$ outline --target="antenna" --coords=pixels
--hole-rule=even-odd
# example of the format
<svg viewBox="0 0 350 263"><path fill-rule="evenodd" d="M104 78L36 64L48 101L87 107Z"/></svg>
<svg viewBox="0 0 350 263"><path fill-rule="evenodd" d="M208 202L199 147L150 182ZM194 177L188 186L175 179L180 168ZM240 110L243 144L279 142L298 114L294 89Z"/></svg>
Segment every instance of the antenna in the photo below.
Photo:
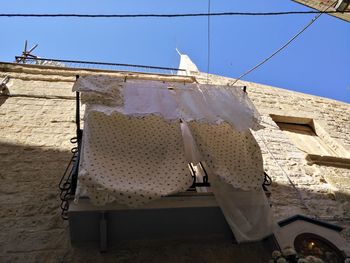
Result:
<svg viewBox="0 0 350 263"><path fill-rule="evenodd" d="M34 50L35 49L37 48L38 44L34 45L28 52L27 49L28 44L26 39L24 47L24 51L23 51L21 56L16 56L15 58L17 63L22 63L20 62L26 63L26 59L29 57L30 58L37 58L37 56L31 54Z"/></svg>
<svg viewBox="0 0 350 263"><path fill-rule="evenodd" d="M175 49L177 53L181 56L182 54L177 47L176 49Z"/></svg>

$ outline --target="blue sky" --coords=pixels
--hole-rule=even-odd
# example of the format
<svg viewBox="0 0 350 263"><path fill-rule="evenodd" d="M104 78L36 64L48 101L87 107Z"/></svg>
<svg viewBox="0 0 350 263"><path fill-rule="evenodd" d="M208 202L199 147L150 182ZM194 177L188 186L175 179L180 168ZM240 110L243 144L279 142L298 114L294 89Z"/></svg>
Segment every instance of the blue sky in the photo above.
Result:
<svg viewBox="0 0 350 263"><path fill-rule="evenodd" d="M178 67L179 57L175 51L176 47L191 57L201 71L207 71L207 19L203 17L177 18L98 19L82 18L3 18L1 20L0 61L13 61L15 55L20 55L25 40L29 40L30 45L39 44L35 54L42 57L151 65L159 66ZM328 15L324 15L316 22L290 46L260 68L248 75L243 79L251 81L344 101L350 103L350 24ZM211 17L211 73L231 77L237 77L269 55L283 44L309 22L314 15L299 15L264 17ZM157 13L187 13L207 11L207 1L191 0L103 0L63 0L59 1L37 0L12 0L1 2L1 13L79 13L112 14ZM211 0L212 12L236 11L243 12L263 12L278 11L311 10L289 0Z"/></svg>

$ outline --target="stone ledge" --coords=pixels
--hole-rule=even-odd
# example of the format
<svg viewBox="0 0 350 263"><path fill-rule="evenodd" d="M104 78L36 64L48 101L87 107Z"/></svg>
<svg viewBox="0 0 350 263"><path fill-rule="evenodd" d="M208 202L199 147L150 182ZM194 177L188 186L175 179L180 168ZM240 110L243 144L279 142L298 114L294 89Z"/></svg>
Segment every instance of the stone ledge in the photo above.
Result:
<svg viewBox="0 0 350 263"><path fill-rule="evenodd" d="M344 168L350 168L350 158L346 158L331 156L325 156L313 154L307 154L306 157L307 162L311 165L314 164L329 166Z"/></svg>

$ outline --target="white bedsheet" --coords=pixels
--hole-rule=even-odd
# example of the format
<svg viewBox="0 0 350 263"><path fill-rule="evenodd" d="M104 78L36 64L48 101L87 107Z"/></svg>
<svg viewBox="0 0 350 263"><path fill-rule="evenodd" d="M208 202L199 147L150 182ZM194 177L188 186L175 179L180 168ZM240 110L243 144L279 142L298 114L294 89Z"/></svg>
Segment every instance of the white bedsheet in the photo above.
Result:
<svg viewBox="0 0 350 263"><path fill-rule="evenodd" d="M79 77L73 90L82 92L83 102L86 104L83 143L79 173L79 189L85 191L95 205L102 205L115 201L126 206L135 207L171 194L187 190L192 183L192 179L188 170L187 163L205 162L210 172L210 180L213 192L238 242L258 240L272 233L272 218L271 211L261 188L263 177L263 164L260 149L249 129L257 129L259 125L259 115L246 94L237 88L207 85L170 83L140 80L124 80L100 76ZM179 119L184 121L181 125Z"/></svg>

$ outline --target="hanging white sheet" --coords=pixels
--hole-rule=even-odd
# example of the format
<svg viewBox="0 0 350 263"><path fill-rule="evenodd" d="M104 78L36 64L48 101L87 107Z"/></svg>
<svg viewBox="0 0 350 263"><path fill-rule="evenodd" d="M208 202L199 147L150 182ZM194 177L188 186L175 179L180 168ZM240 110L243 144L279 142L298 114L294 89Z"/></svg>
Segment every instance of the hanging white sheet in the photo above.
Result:
<svg viewBox="0 0 350 263"><path fill-rule="evenodd" d="M83 103L103 105L105 107L97 109L107 114L111 114L117 112L126 115L139 117L153 114L161 116L166 120L176 120L181 119L187 122L196 121L212 124L219 124L225 122L229 123L235 130L242 131L253 129L255 130L260 128L259 124L260 118L259 114L246 94L238 87L233 87L214 85L208 85L172 83L165 83L160 81L128 80L126 82L103 76L86 76L78 79L72 90L84 92Z"/></svg>
<svg viewBox="0 0 350 263"><path fill-rule="evenodd" d="M124 81L119 78L114 78L98 75L79 77L75 83L73 87L73 91L78 91L82 93L81 99L82 103L91 105L112 106L116 109L123 106L124 101L122 95L122 90ZM120 108L118 111L122 111Z"/></svg>
<svg viewBox="0 0 350 263"><path fill-rule="evenodd" d="M197 163L203 158L214 173L219 175L226 182L239 189L247 190L258 189L262 186L263 175L261 153L249 129L256 127L259 116L254 107L244 92L237 88L205 85L174 83L165 83L158 81L132 80L125 81L121 79L102 76L86 76L78 79L72 90L82 92L83 103L87 105L85 113L84 142L84 148L79 177L79 183L89 188L90 195L97 203L102 204L116 200L121 203L134 205L163 196L167 194L181 191L190 185L190 179L187 173L182 173L182 177L174 189L170 187L163 187L156 189L151 195L146 196L142 188L145 166L131 173L125 169L119 170L113 167L117 161L120 168L131 164L136 164L145 156L151 159L160 160L164 157L163 163L149 163L147 169L152 169L152 185L173 179L164 176L173 164L172 159L184 168L189 161ZM147 143L149 146L158 144L158 148L165 149L168 155L163 157L156 152L146 153L144 147ZM200 155L196 147L191 147L189 142L193 140L191 132L184 122L180 130L179 119L188 121L197 143ZM175 167L173 177L180 176L181 167ZM123 198L124 191L134 193L128 196L129 201ZM118 180L125 181L130 190L122 183L118 187ZM116 181L108 185L107 181L112 179ZM137 125L148 128L138 129ZM137 190L133 191L134 185L138 186ZM137 137L137 144L132 144ZM134 170L139 166L133 165ZM92 190L91 184L96 185ZM124 174L130 174L130 178Z"/></svg>
<svg viewBox="0 0 350 263"><path fill-rule="evenodd" d="M79 190L85 192L95 205L103 205L115 201L126 206L135 207L167 195L187 190L192 185L192 180L185 157L179 122L166 122L160 117L152 115L141 118L132 118L116 113L109 116L100 112L88 109L85 117L85 121L82 152L79 173Z"/></svg>
<svg viewBox="0 0 350 263"><path fill-rule="evenodd" d="M218 175L226 182L238 189L249 190L254 190L261 189L263 181L263 161L259 145L249 130L243 132L239 132L235 130L229 125L226 122L219 125L210 125L205 123L191 122L187 124L189 126L200 154L212 172Z"/></svg>
<svg viewBox="0 0 350 263"><path fill-rule="evenodd" d="M238 243L255 241L259 241L272 234L276 225L273 220L272 212L264 192L261 188L256 190L252 190L246 191L235 188L221 179L217 174L211 174L211 187L217 201L224 215L226 220L232 231Z"/></svg>
<svg viewBox="0 0 350 263"><path fill-rule="evenodd" d="M188 133L184 139L186 145L185 149L185 153L189 162L196 163L197 159L205 163L205 168L209 175L212 190L219 205L238 243L256 241L260 240L272 234L275 226L272 215L272 212L264 192L261 187L262 181L263 165L260 150L257 143L252 135L249 131L243 132L235 132L228 124L223 124L215 126L195 122L188 124L182 123L182 129Z"/></svg>
<svg viewBox="0 0 350 263"><path fill-rule="evenodd" d="M86 105L83 144L79 175L79 187L84 189L94 204L101 205L114 201L129 206L138 206L166 195L187 190L192 181L186 166L188 162L197 163L204 160L208 167L213 192L238 242L258 240L272 233L271 212L261 187L263 176L262 158L258 145L249 130L258 128L259 115L245 93L237 88L207 85L168 83L140 80L129 80L125 82L121 79L110 78L101 76L80 77L72 90L82 92L82 99ZM184 122L180 124L179 118L190 123Z"/></svg>

